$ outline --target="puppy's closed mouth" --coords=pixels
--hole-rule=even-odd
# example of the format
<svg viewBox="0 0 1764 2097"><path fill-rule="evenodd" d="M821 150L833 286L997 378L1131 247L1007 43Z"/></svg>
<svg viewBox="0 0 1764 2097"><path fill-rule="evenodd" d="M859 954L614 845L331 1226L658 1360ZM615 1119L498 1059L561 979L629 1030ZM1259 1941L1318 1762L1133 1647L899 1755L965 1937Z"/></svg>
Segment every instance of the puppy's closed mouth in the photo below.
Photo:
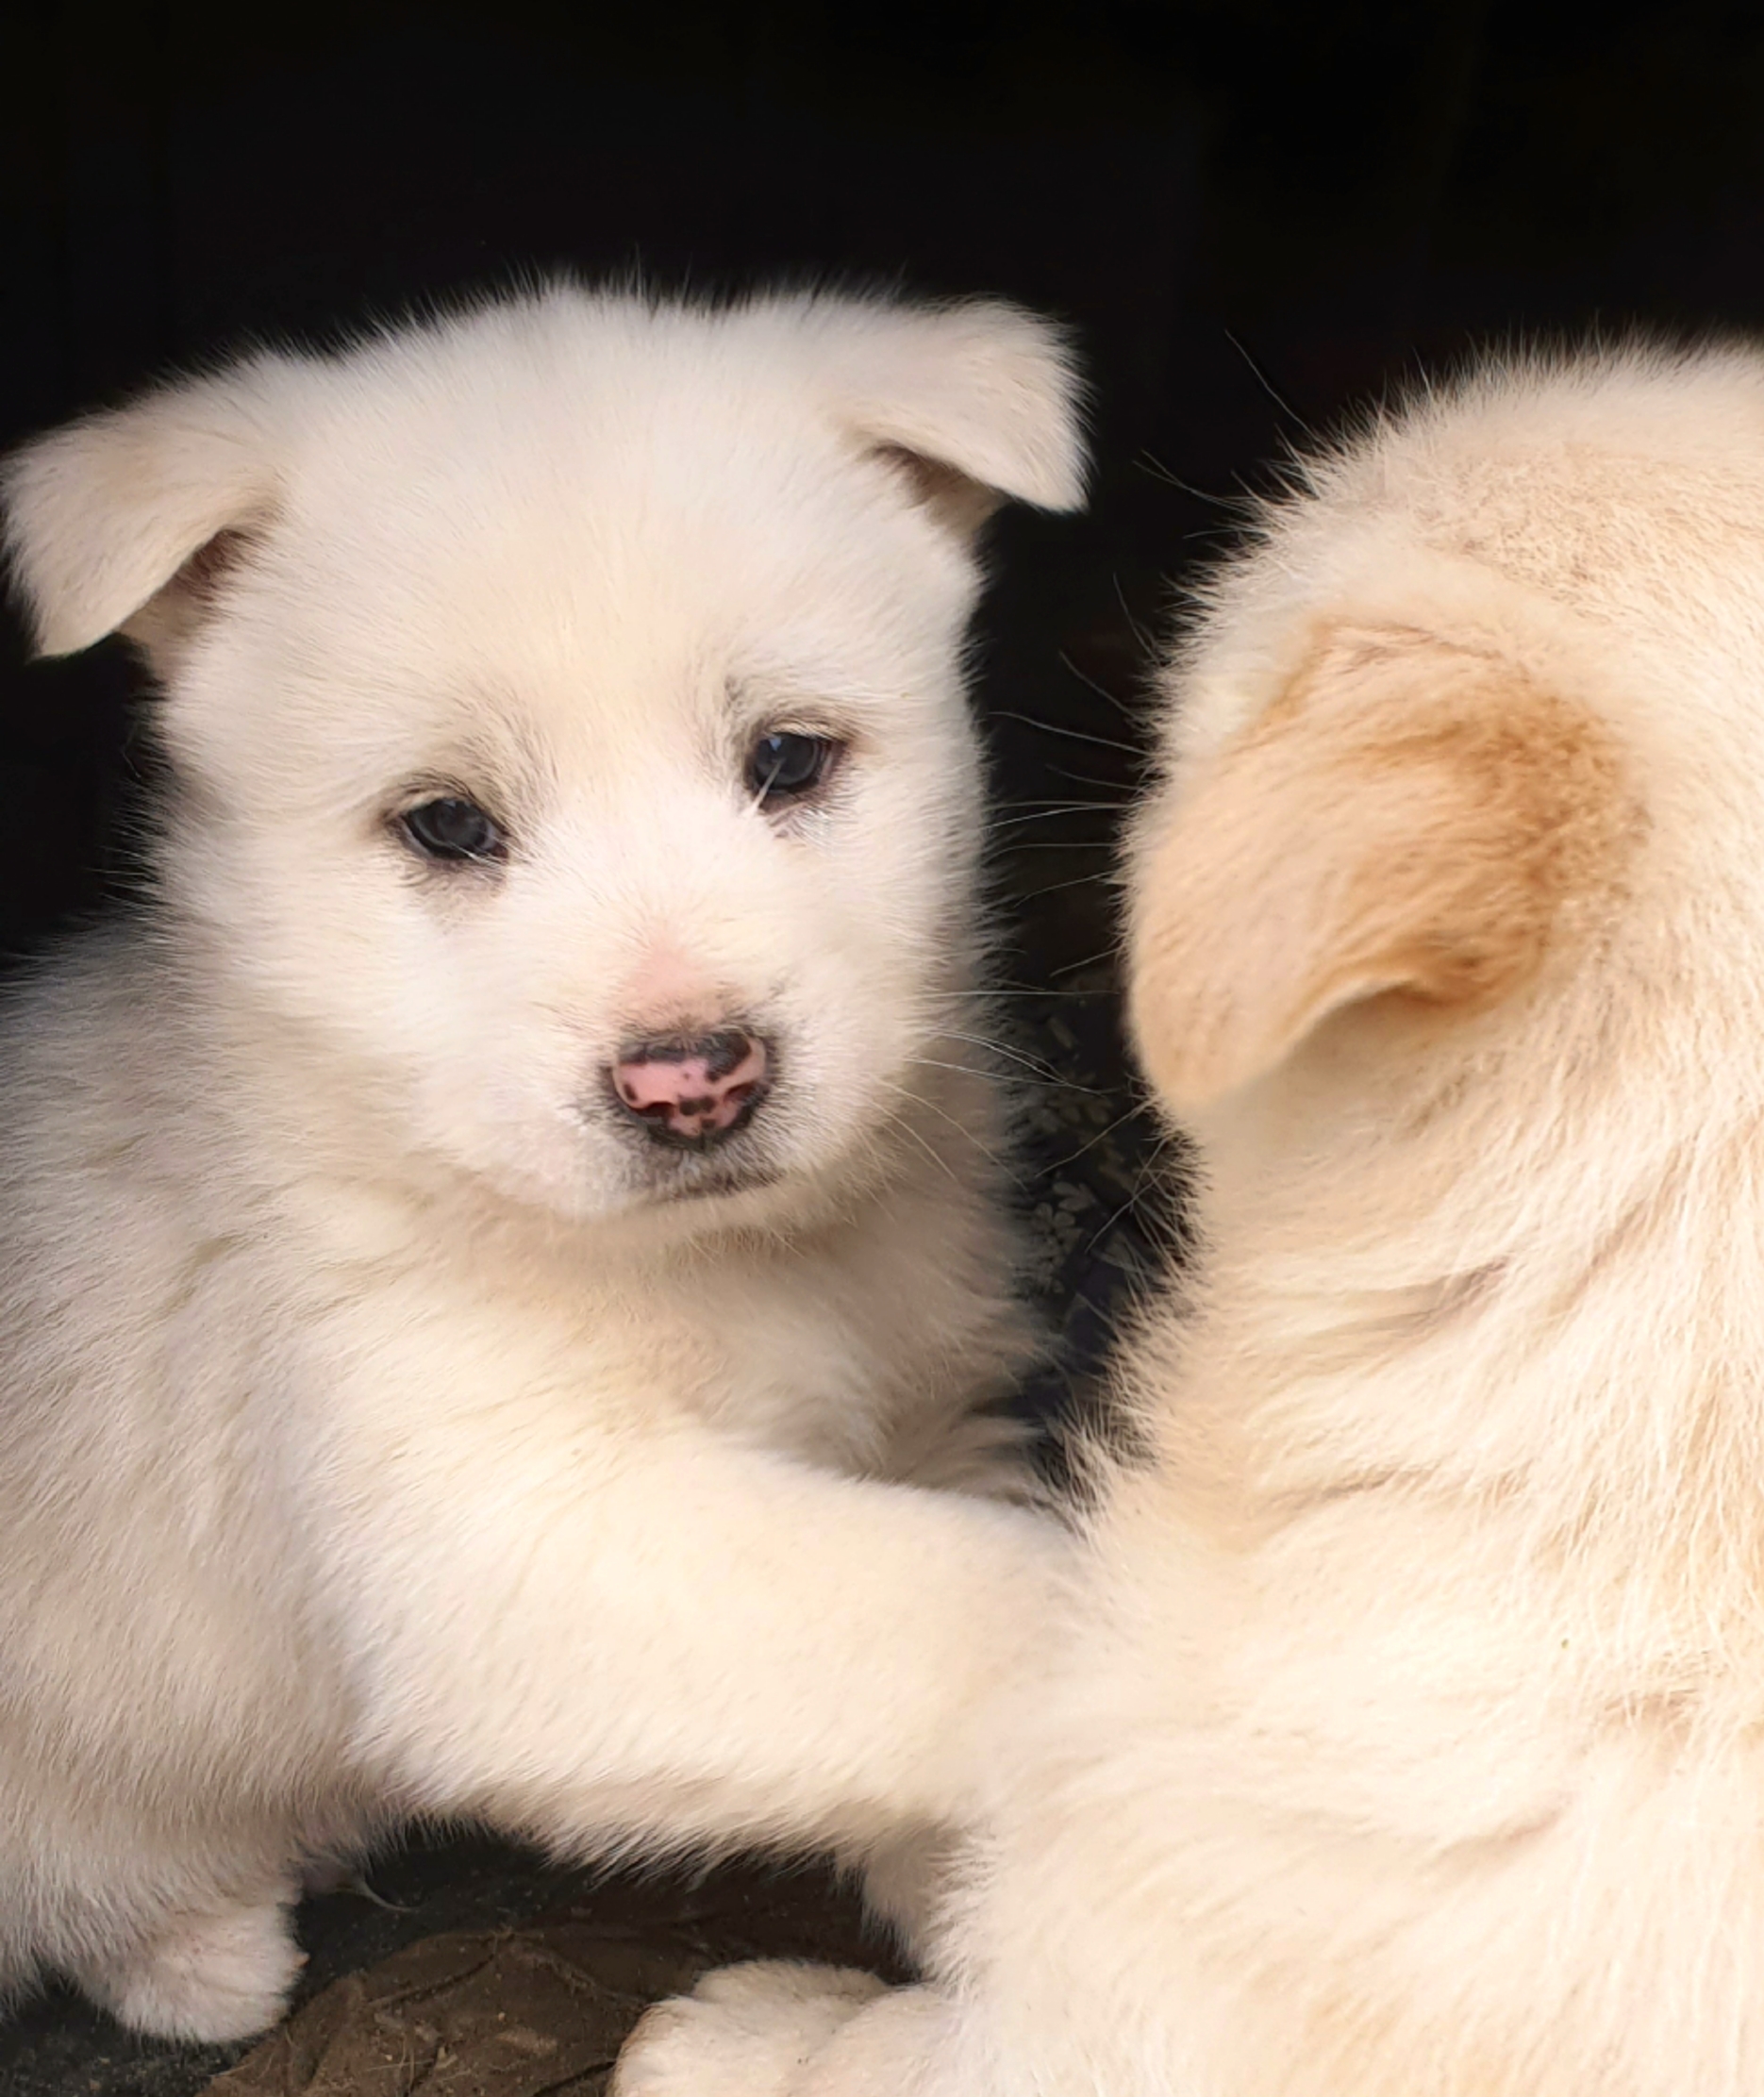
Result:
<svg viewBox="0 0 1764 2097"><path fill-rule="evenodd" d="M738 1131L720 1138L646 1142L627 1156L629 1191L641 1202L672 1204L736 1195L775 1186L789 1177L788 1168L779 1163L763 1136L745 1124Z"/></svg>
<svg viewBox="0 0 1764 2097"><path fill-rule="evenodd" d="M744 1166L734 1160L720 1158L713 1164L701 1165L695 1154L674 1152L676 1162L672 1172L661 1159L641 1191L647 1199L660 1203L674 1203L750 1192L775 1186L786 1176L780 1168L759 1161Z"/></svg>

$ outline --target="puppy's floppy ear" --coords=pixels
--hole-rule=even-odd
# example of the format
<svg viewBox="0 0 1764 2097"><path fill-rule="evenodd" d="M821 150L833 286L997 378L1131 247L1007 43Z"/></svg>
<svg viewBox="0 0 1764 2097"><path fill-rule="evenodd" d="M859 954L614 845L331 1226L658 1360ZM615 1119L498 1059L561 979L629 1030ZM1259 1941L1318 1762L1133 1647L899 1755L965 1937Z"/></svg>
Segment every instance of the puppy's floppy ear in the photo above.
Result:
<svg viewBox="0 0 1764 2097"><path fill-rule="evenodd" d="M827 382L836 417L864 447L900 466L919 497L953 530L969 535L1006 499L1054 510L1074 510L1084 506L1087 453L1081 419L1081 389L1072 347L1057 326L1004 302L974 301L930 308L840 304L822 308Z"/></svg>
<svg viewBox="0 0 1764 2097"><path fill-rule="evenodd" d="M1254 725L1147 817L1139 840L1131 929L1130 1015L1142 1063L1167 1104L1178 1112L1202 1107L1276 1068L1331 1012L1387 995L1441 1008L1482 1009L1520 988L1538 969L1567 908L1608 881L1636 814L1612 738L1585 709L1546 691L1510 664L1411 629L1339 627L1323 636L1306 666Z"/></svg>
<svg viewBox="0 0 1764 2097"><path fill-rule="evenodd" d="M0 492L11 574L28 607L39 650L50 656L73 653L122 629L150 647L174 643L192 624L228 560L274 508L277 475L260 367L247 365L226 374L167 387L126 408L88 418L29 443L0 469Z"/></svg>

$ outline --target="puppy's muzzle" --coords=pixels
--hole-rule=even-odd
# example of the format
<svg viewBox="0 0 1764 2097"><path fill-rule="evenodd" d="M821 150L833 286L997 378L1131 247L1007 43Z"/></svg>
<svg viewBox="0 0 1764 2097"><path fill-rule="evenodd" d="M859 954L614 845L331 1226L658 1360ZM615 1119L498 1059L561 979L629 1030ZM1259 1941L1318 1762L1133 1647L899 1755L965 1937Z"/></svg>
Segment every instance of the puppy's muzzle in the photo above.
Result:
<svg viewBox="0 0 1764 2097"><path fill-rule="evenodd" d="M773 1057L768 1041L740 1029L726 1029L696 1037L671 1037L627 1045L609 1071L610 1088L619 1107L655 1141L672 1147L701 1151L710 1149L749 1123L769 1091Z"/></svg>

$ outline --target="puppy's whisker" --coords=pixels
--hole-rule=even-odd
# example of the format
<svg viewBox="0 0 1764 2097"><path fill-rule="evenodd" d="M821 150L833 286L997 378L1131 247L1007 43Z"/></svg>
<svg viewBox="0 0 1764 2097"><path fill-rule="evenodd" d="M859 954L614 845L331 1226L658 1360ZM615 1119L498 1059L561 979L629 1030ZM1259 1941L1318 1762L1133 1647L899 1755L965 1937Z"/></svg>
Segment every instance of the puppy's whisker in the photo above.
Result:
<svg viewBox="0 0 1764 2097"><path fill-rule="evenodd" d="M1149 450L1142 450L1134 463L1138 470L1203 504L1237 515L1246 508L1241 498L1209 492L1184 479ZM1203 535L1190 533L1190 538Z"/></svg>
<svg viewBox="0 0 1764 2097"><path fill-rule="evenodd" d="M1065 804L1057 804L1035 808L1005 818L991 825L993 834L1059 818L1090 813L1120 814L1124 803L1075 802Z"/></svg>
<svg viewBox="0 0 1764 2097"><path fill-rule="evenodd" d="M898 1109L888 1115L885 1125L908 1137L958 1189L965 1189L965 1184L942 1156L912 1123L904 1110Z"/></svg>
<svg viewBox="0 0 1764 2097"><path fill-rule="evenodd" d="M1061 737L1117 751L1138 760L1142 760L1144 752L1141 746L1054 724L1008 710L1000 710L992 718L1009 720L1040 732Z"/></svg>
<svg viewBox="0 0 1764 2097"><path fill-rule="evenodd" d="M1039 795L1024 793L996 803L999 814L1007 815L1017 810L1088 803L1098 796L1050 792ZM1073 779L1073 783L1093 787L1110 805L1129 797L1130 790L1122 783L1107 779L1082 780ZM1056 774L1056 767L1046 767L1051 775ZM1058 776L1073 778L1071 774L1057 774Z"/></svg>
<svg viewBox="0 0 1764 2097"><path fill-rule="evenodd" d="M995 987L1001 994L1032 1003L1047 1000L1058 1000L1097 1002L1105 993L1094 990L1056 988L1046 983L1027 983L1014 979L1000 979ZM1080 885L1074 881L1052 885L1052 889ZM1031 892L1036 896L1053 891L1044 888Z"/></svg>
<svg viewBox="0 0 1764 2097"><path fill-rule="evenodd" d="M1056 978L1117 958L1119 952L1118 945L1111 945L1088 957L1064 965L1051 972Z"/></svg>
<svg viewBox="0 0 1764 2097"><path fill-rule="evenodd" d="M1107 861L1112 861L1115 848L1112 842L1107 840L1007 840L1000 849L1009 852L1028 850L1042 851L1075 850L1090 852Z"/></svg>
<svg viewBox="0 0 1764 2097"><path fill-rule="evenodd" d="M1123 783L1073 773L1059 766L1050 765L1047 769L1054 775L1076 784L1092 787L1113 796L1111 806L1118 807L1128 805L1132 799L1133 788Z"/></svg>
<svg viewBox="0 0 1764 2097"><path fill-rule="evenodd" d="M1032 1083L1040 1089L1072 1091L1095 1096L1096 1089L1030 1066L1027 1079L1012 1080L1018 1084ZM909 1066L942 1070L998 1082L998 1073L981 1068L920 1057L907 1058Z"/></svg>
<svg viewBox="0 0 1764 2097"><path fill-rule="evenodd" d="M952 1029L945 1029L945 1038L976 1047L1022 1065L1049 1083L1071 1084L1053 1065L1002 1043ZM1090 1090L1094 1088L1073 1086L1076 1090Z"/></svg>
<svg viewBox="0 0 1764 2097"><path fill-rule="evenodd" d="M1136 1103L1094 1134L1076 1150L1049 1168L1053 1172L1068 1170L1081 1160L1117 1130L1140 1116L1143 1110L1140 1105ZM1160 1143L1159 1149L1170 1140L1166 1136Z"/></svg>
<svg viewBox="0 0 1764 2097"><path fill-rule="evenodd" d="M762 814L766 798L773 791L782 772L783 760L782 756L754 790L747 806L747 812L751 814Z"/></svg>
<svg viewBox="0 0 1764 2097"><path fill-rule="evenodd" d="M1015 893L1010 900L1020 903L1034 901L1044 896L1074 888L1095 886L1097 875L1090 874L1084 874L1059 881L1042 885L1031 890ZM1027 987L1018 984L1006 983L999 987L1004 990L1025 990ZM1080 993L1064 992L1056 994L1072 995Z"/></svg>
<svg viewBox="0 0 1764 2097"><path fill-rule="evenodd" d="M1138 1221L1142 1202L1156 1186L1157 1169L1175 1140L1166 1133L1141 1166L1136 1175L1133 1187L1126 1199L1110 1213L1088 1243L1087 1254L1092 1253L1124 1217L1132 1213Z"/></svg>
<svg viewBox="0 0 1764 2097"><path fill-rule="evenodd" d="M913 1106L923 1107L944 1122L990 1163L997 1166L1006 1162L969 1127L932 1100L894 1080L881 1080L885 1088Z"/></svg>
<svg viewBox="0 0 1764 2097"><path fill-rule="evenodd" d="M1098 809L1116 811L1131 803L1130 791L1105 780L1079 779L1077 775L1061 773L1060 776L1071 778L1076 783L1096 786L1108 798L1095 799L1081 799L1074 797L1050 797L1039 800L1025 799L1007 804L1001 820L1009 820L1017 811L1053 809Z"/></svg>
<svg viewBox="0 0 1764 2097"><path fill-rule="evenodd" d="M1157 652L1157 645L1154 636L1136 617L1129 605L1118 574L1111 577L1113 591L1135 642L1149 656ZM1129 712L1125 703L1116 699L1115 704L1123 714Z"/></svg>
<svg viewBox="0 0 1764 2097"><path fill-rule="evenodd" d="M1273 386L1264 371L1239 338L1228 328L1223 330L1226 340L1238 353L1270 399L1305 434L1309 435L1308 426Z"/></svg>
<svg viewBox="0 0 1764 2097"><path fill-rule="evenodd" d="M1057 659L1086 689L1131 722L1132 718L1122 700L1077 666L1063 650Z"/></svg>

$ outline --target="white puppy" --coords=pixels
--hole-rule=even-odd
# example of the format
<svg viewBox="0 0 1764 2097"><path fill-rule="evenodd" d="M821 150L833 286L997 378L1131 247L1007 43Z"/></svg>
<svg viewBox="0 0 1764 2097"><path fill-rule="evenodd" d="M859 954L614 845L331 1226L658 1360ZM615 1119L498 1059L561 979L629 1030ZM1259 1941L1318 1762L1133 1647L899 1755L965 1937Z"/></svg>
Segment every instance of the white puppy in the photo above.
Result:
<svg viewBox="0 0 1764 2097"><path fill-rule="evenodd" d="M1134 864L1133 991L1137 1038L1160 1095L1203 1139L1205 1272L1148 1322L1126 1366L1152 1455L1108 1487L1062 1660L1023 1691L969 1903L951 1922L941 1987L875 1999L875 1984L798 1969L739 1969L652 2018L625 2059L624 2091L713 2097L1757 2097L1764 2074L1764 357L1739 351L1497 368L1320 461L1216 590L1173 674L1170 779L1144 814Z"/></svg>
<svg viewBox="0 0 1764 2097"><path fill-rule="evenodd" d="M268 354L50 436L14 460L5 485L16 578L50 654L128 632L151 657L175 782L148 907L54 957L14 1002L1 1052L9 1130L0 1150L0 1982L60 1970L141 2030L223 2039L274 2020L297 1962L286 1917L301 1866L408 1814L473 1815L573 1850L771 1839L866 1850L967 1810L962 1719L1037 1637L1052 1541L1013 1508L883 1481L986 1482L1000 1468L996 1431L970 1418L1024 1355L990 1154L997 1123L973 994L980 778L959 668L977 582L973 526L999 496L1073 507L1083 470L1070 361L1052 330L1009 308L778 297L715 311L558 289L315 358Z"/></svg>

